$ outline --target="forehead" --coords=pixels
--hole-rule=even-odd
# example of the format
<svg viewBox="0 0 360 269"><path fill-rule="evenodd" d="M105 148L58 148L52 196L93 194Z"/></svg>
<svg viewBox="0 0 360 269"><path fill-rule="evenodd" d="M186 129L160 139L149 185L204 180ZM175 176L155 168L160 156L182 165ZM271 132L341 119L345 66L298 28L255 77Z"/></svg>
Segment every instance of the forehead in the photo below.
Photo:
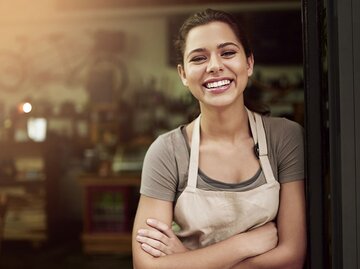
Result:
<svg viewBox="0 0 360 269"><path fill-rule="evenodd" d="M227 23L221 22L212 22L207 24L194 27L194 28L189 31L186 41L185 52L197 48L205 48L214 44L217 45L226 42L232 42L241 45L240 41L239 41L231 27Z"/></svg>

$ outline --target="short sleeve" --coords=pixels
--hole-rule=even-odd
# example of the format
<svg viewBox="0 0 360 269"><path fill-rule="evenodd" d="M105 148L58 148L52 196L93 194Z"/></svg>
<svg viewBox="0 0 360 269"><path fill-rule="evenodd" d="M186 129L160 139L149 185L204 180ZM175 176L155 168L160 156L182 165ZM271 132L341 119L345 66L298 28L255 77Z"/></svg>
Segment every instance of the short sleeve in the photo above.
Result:
<svg viewBox="0 0 360 269"><path fill-rule="evenodd" d="M304 152L303 133L303 129L301 125L295 122L283 118L283 123L279 131L279 145L277 150L278 166L278 178L280 183L284 183L304 179Z"/></svg>
<svg viewBox="0 0 360 269"><path fill-rule="evenodd" d="M168 201L174 201L177 187L177 169L173 145L171 139L171 135L166 134L158 137L150 146L144 158L142 171L140 193L150 197Z"/></svg>

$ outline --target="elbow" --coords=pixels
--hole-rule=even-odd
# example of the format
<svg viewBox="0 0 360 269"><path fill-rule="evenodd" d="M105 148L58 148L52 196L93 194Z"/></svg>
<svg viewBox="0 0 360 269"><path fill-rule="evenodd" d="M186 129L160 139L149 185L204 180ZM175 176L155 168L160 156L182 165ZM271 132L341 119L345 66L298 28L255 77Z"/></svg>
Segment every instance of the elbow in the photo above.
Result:
<svg viewBox="0 0 360 269"><path fill-rule="evenodd" d="M306 258L306 253L299 255L297 255L294 259L294 265L296 265L292 268L297 269L303 269L304 267L305 262Z"/></svg>
<svg viewBox="0 0 360 269"><path fill-rule="evenodd" d="M156 258L151 256L147 254L143 255L137 255L133 253L133 257L132 261L133 265L133 269L156 269L162 268L164 267L159 264L160 261L160 258Z"/></svg>
<svg viewBox="0 0 360 269"><path fill-rule="evenodd" d="M134 260L133 261L133 269L155 269L155 267L148 263L138 262Z"/></svg>
<svg viewBox="0 0 360 269"><path fill-rule="evenodd" d="M156 263L156 261L153 261L151 260L155 258L152 258L152 256L150 260L148 256L146 259L143 259L140 257L137 258L133 256L133 269L153 269L157 268Z"/></svg>
<svg viewBox="0 0 360 269"><path fill-rule="evenodd" d="M284 264L283 268L302 269L305 263L306 255L306 249L304 248L294 248L292 249L288 249L288 250L284 258L284 260L285 264Z"/></svg>
<svg viewBox="0 0 360 269"><path fill-rule="evenodd" d="M293 257L294 255L294 261L296 265L297 266L293 268L296 268L303 269L305 264L307 251L306 252L307 246L306 248L306 243L305 241L303 246L298 248L293 251L294 252Z"/></svg>
<svg viewBox="0 0 360 269"><path fill-rule="evenodd" d="M284 269L286 268L299 269L303 269L305 259L303 258L296 257L296 258L289 259L288 263L287 264L284 268Z"/></svg>
<svg viewBox="0 0 360 269"><path fill-rule="evenodd" d="M139 245L136 241L132 241L132 261L133 269L152 269L159 268L157 265L157 259L143 251L140 247Z"/></svg>

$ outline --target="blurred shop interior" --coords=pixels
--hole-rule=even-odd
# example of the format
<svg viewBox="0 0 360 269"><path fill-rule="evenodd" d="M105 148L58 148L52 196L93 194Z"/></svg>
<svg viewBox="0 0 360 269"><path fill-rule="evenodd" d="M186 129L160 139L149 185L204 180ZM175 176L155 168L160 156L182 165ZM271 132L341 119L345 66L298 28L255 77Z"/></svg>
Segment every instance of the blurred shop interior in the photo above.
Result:
<svg viewBox="0 0 360 269"><path fill-rule="evenodd" d="M272 115L286 117L303 124L304 96L302 49L301 2L297 0L280 1L218 0L86 0L13 0L0 2L0 223L0 268L132 268L130 233L139 195L140 177L143 157L150 143L160 134L192 120L198 112L197 104L178 79L172 41L181 22L190 13L209 7L233 12L249 34L255 57L255 71L246 93L268 105Z"/></svg>

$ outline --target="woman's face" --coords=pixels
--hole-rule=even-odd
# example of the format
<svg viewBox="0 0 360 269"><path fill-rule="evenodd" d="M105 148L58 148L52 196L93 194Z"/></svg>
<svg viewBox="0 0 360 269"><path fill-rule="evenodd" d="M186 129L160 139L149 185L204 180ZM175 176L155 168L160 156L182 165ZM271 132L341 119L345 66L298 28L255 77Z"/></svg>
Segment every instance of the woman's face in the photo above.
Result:
<svg viewBox="0 0 360 269"><path fill-rule="evenodd" d="M221 22L212 22L208 24L195 27L189 31L186 41L183 66L178 65L178 71L184 85L188 87L192 94L204 105L222 107L227 106L239 101L243 103L243 93L248 81L248 77L253 73L253 56L247 58L241 44L228 24Z"/></svg>

